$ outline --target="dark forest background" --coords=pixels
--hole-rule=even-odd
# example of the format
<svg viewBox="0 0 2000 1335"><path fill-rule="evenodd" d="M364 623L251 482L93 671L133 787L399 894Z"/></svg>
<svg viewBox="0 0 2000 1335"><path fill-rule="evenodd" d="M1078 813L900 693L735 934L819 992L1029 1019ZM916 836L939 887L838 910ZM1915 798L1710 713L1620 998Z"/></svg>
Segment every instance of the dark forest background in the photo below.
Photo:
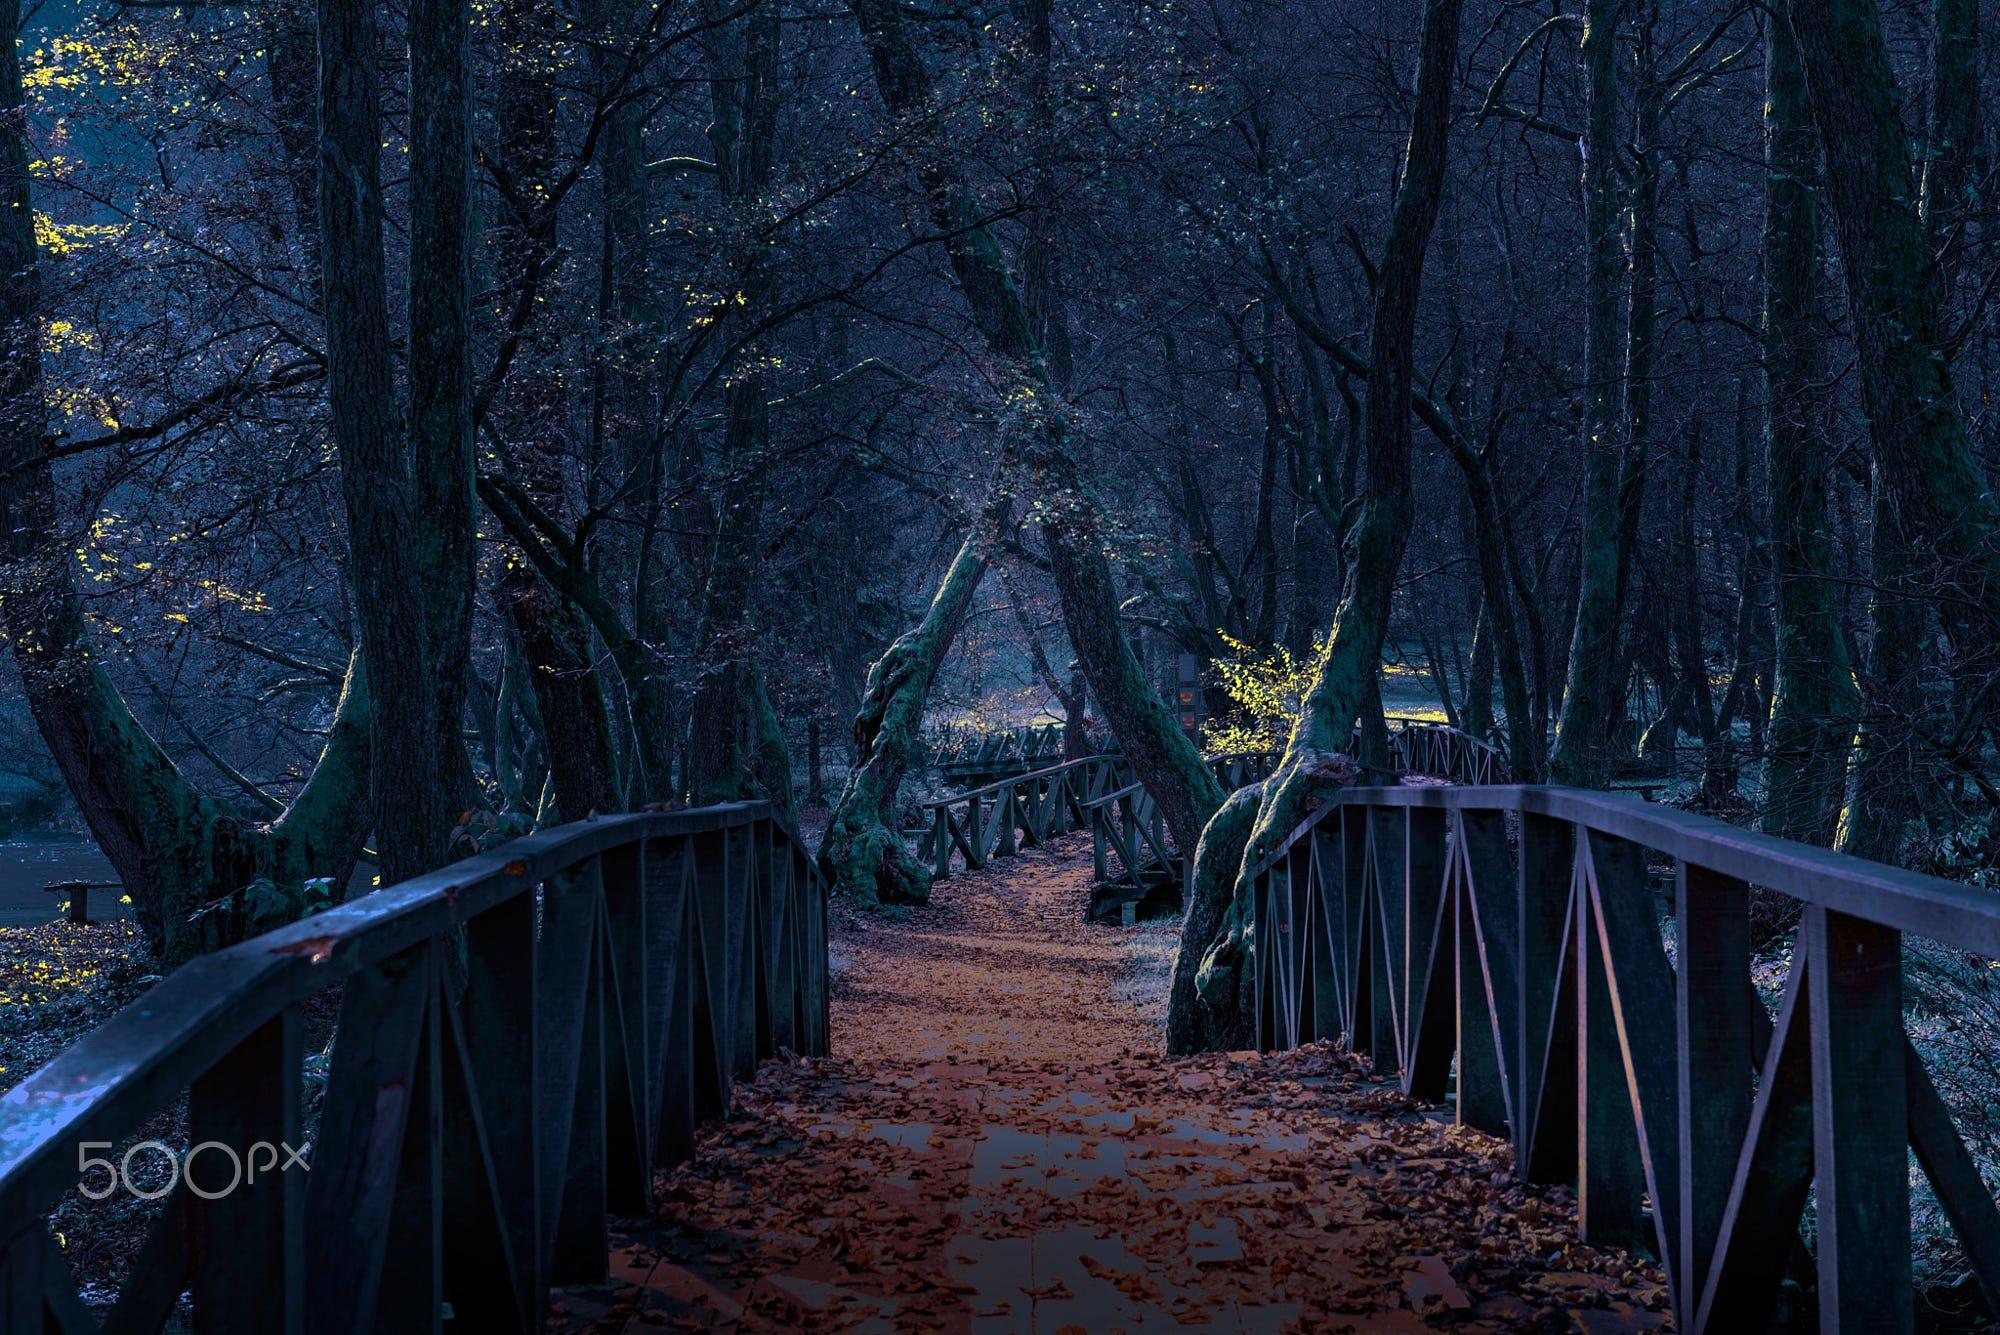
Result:
<svg viewBox="0 0 2000 1335"><path fill-rule="evenodd" d="M170 956L215 943L197 910L255 885L264 922L336 891L364 850L390 880L539 823L655 804L766 796L827 826L822 863L863 898L921 898L924 880L895 839L906 774L941 729L1085 719L1125 751L1187 849L1223 799L1158 694L1191 655L1217 720L1239 709L1215 667L1292 655L1292 757L1345 747L1351 721L1409 705L1502 745L1517 778L1632 786L1793 837L1984 881L2000 859L1996 776L1995 283L1988 38L1976 0L1771 7L1728 0L1411 4L590 0L579 3L48 5L21 14L0 145L7 185L0 491L7 532L5 753L20 817L85 823ZM1273 781L1263 827L1311 793Z"/></svg>

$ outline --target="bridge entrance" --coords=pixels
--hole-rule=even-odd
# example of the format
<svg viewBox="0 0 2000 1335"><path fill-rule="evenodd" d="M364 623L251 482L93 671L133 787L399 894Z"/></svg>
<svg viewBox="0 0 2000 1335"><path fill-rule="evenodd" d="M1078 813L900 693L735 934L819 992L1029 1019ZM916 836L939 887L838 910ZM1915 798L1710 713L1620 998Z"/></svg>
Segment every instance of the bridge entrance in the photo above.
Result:
<svg viewBox="0 0 2000 1335"><path fill-rule="evenodd" d="M1331 1046L1169 1060L1158 1044L1173 925L1091 926L1080 915L1095 877L1088 834L1070 833L1015 858L947 880L928 909L899 923L833 917L832 1057L772 1064L737 1092L737 1112L705 1133L693 1159L664 1178L656 1215L615 1228L611 1283L559 1295L561 1328L578 1333L659 1329L1020 1331L1521 1329L1587 1303L1604 1331L1657 1329L1669 1304L1661 1276L1621 1254L1581 1247L1562 1199L1513 1182L1505 1142L1451 1125Z"/></svg>

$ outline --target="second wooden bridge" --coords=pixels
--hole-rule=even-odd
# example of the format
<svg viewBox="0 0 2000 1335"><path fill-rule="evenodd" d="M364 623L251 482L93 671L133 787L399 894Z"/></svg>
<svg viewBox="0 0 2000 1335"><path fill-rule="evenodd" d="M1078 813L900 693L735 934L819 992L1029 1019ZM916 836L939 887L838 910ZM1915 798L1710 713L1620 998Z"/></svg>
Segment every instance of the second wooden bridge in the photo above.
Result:
<svg viewBox="0 0 2000 1335"><path fill-rule="evenodd" d="M1096 884L1087 912L1093 920L1108 921L1167 916L1179 912L1186 871L1182 851L1172 848L1159 808L1119 755L1103 754L1026 770L923 805L925 820L915 836L916 854L938 880L960 869L977 869L1076 829L1091 831ZM1391 783L1413 778L1460 784L1491 784L1506 779L1505 759L1492 744L1455 728L1419 719L1389 719L1389 768L1372 776ZM1269 753L1242 753L1212 758L1209 766L1226 792L1266 779L1278 757Z"/></svg>

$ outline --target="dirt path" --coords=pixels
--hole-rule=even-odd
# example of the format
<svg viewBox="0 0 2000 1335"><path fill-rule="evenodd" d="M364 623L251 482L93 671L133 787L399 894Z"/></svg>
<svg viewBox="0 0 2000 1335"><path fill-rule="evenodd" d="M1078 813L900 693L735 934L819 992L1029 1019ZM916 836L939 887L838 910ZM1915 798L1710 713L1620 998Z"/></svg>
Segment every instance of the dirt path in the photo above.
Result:
<svg viewBox="0 0 2000 1335"><path fill-rule="evenodd" d="M1511 1181L1506 1147L1416 1107L1329 1048L1167 1060L1157 1049L1172 934L1167 927L1104 928L1082 922L1089 870L1087 844L1037 852L940 884L934 906L899 923L840 919L835 933L834 1060L773 1064L739 1093L735 1115L707 1133L694 1160L667 1176L657 1222L621 1230L612 1286L564 1295L553 1328L577 1331L668 1329L1029 1332L1063 1335L1131 1330L1642 1330L1662 1327L1667 1298L1656 1272L1577 1244L1561 1193L1528 1193Z"/></svg>

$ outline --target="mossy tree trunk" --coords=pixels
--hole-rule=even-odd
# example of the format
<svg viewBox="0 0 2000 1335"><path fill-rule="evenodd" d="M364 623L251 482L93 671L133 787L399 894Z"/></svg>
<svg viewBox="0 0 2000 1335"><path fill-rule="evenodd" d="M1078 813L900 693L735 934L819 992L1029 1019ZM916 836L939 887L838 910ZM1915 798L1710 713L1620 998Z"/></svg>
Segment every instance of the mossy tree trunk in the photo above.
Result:
<svg viewBox="0 0 2000 1335"><path fill-rule="evenodd" d="M1813 182L1819 157L1798 54L1787 18L1776 13L1766 28L1766 212L1764 228L1764 429L1772 541L1776 666L1764 770L1766 831L1818 844L1831 844L1839 814L1857 701L1834 597L1828 508L1833 468L1831 443L1821 430L1820 365L1814 323L1819 229Z"/></svg>
<svg viewBox="0 0 2000 1335"><path fill-rule="evenodd" d="M1196 850L1181 939L1170 983L1165 1040L1167 1052L1176 1054L1248 1048L1254 1041L1254 1014L1244 993L1250 972L1244 968L1247 930L1235 892L1238 870L1257 821L1267 784L1259 783L1233 792L1204 829Z"/></svg>
<svg viewBox="0 0 2000 1335"><path fill-rule="evenodd" d="M928 899L931 871L912 858L899 831L897 801L903 776L921 757L921 725L932 684L969 611L989 563L983 523L966 538L952 560L921 622L898 638L869 670L861 706L854 723L855 763L831 816L817 857L835 890L864 903L922 903Z"/></svg>
<svg viewBox="0 0 2000 1335"><path fill-rule="evenodd" d="M1405 165L1390 217L1371 322L1361 510L1352 530L1348 585L1284 756L1256 799L1227 807L1228 818L1198 850L1175 980L1197 958L1192 987L1177 986L1169 997L1169 1037L1185 1043L1200 1034L1242 1036L1253 1021L1240 1007L1252 988L1248 966L1254 955L1246 870L1270 854L1310 811L1357 772L1347 750L1354 723L1371 701L1378 717L1381 651L1412 516L1411 421L1415 325L1424 261L1443 191L1451 90L1459 28L1460 0L1429 0L1423 17L1412 125Z"/></svg>
<svg viewBox="0 0 2000 1335"><path fill-rule="evenodd" d="M1412 387L1411 412L1447 450L1466 478L1484 612L1491 621L1494 654L1506 711L1509 761L1517 782L1538 782L1545 764L1543 740L1545 710L1538 708L1530 690L1525 644L1539 644L1535 610L1511 549L1498 489L1496 455L1501 414L1493 413L1484 445L1473 445L1445 404ZM1370 378L1369 361L1310 312L1289 288L1279 288L1281 297L1305 338L1326 353L1342 371L1365 381ZM1530 631L1524 642L1514 601L1517 590L1529 615Z"/></svg>
<svg viewBox="0 0 2000 1335"><path fill-rule="evenodd" d="M1134 773L1153 797L1178 847L1191 848L1225 795L1201 756L1148 680L1123 631L1118 590L1108 554L1114 535L1084 477L1068 422L1035 334L1034 321L994 231L983 219L976 198L957 167L943 158L932 158L918 173L932 221L943 238L955 279L1001 373L1011 418L1003 429L1004 455L1015 473L1034 482L1035 508L1071 644L1106 722ZM896 0L847 0L870 55L878 91L892 116L915 119L931 110L931 81Z"/></svg>

